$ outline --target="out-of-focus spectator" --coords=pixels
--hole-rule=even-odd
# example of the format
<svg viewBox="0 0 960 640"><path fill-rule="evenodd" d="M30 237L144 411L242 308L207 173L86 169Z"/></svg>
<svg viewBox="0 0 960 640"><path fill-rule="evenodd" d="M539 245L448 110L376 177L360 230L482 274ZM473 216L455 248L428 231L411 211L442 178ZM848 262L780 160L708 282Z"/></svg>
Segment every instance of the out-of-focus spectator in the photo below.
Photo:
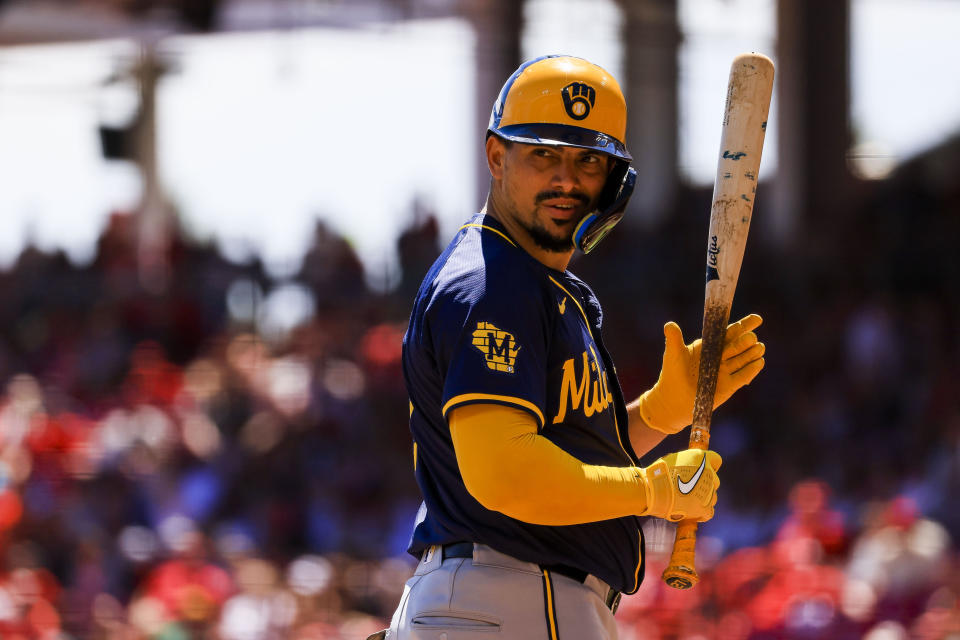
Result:
<svg viewBox="0 0 960 640"><path fill-rule="evenodd" d="M417 504L400 356L412 295L438 249L437 217L421 207L397 244L402 273L373 279L398 288L374 291L349 241L320 223L301 269L272 277L257 259L241 265L178 235L169 249L170 279L164 293L144 290L138 282L131 216L112 216L90 265L75 267L63 256L29 248L0 279L0 601L0 635L4 638L187 638L203 633L225 639L361 638L385 626L413 563L403 552ZM957 494L960 490L960 383L955 364L960 358L960 262L945 259L960 233L960 191L930 187L912 168L824 236L799 229L796 244L811 251L793 260L796 248L754 247L748 271L764 277L741 279L737 304L763 314L769 366L747 393L715 416L714 446L726 457L718 519L703 527L698 554L699 586L688 593L669 590L659 580L671 531L662 523L647 530L646 578L637 594L625 598L617 615L622 639L685 638L947 638L960 633ZM685 285L700 277L702 231L688 210L707 210L710 193L684 189L676 213L650 230L624 224L592 256L577 258L572 268L619 308L603 329L629 396L654 381L661 348L660 323L669 318L694 327L700 320L703 291ZM642 282L623 277L641 260L658 276ZM775 461L759 475L755 460Z"/></svg>

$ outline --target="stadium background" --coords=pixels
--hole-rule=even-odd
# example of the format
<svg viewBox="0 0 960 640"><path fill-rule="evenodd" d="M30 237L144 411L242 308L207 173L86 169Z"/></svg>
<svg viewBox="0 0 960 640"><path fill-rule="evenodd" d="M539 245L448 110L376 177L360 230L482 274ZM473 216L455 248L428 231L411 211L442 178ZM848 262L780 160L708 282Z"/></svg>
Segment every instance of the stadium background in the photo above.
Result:
<svg viewBox="0 0 960 640"><path fill-rule="evenodd" d="M617 613L623 640L662 638L959 638L960 436L957 239L960 233L960 100L950 70L960 59L958 2L925 0L904 8L886 0L460 1L87 0L83 2L0 2L0 112L4 267L0 279L0 634L4 638L94 638L353 639L385 627L413 561L402 553L417 504L398 351L414 290L451 230L475 208L485 188L478 148L491 97L521 59L548 50L581 54L607 66L623 80L631 111L629 141L642 181L629 218L591 257L571 265L607 305L606 338L629 394L654 382L661 357L661 323L672 318L695 335L702 307L702 262L723 87L730 58L740 50L766 49L778 64L777 90L755 219L733 313L761 312L769 357L763 375L715 416L713 445L725 458L718 516L701 530L698 565L704 580L690 593L667 590L657 579L673 535L667 525L649 526L647 582ZM331 63L311 41L336 41L364 73L326 78L319 95L254 84L257 79ZM220 44L250 92L173 80L202 65L203 48ZM170 111L204 112L209 130L235 106L247 121L206 139L179 132ZM50 78L90 55L103 63L66 91ZM410 48L460 65L418 74ZM249 54L265 36L273 49L264 75ZM72 154L72 133L96 141L96 155ZM355 103L364 85L380 83L390 91ZM79 103L87 119L58 117ZM299 139L295 147L271 146L275 137ZM244 113L263 92L275 99ZM186 108L170 97L178 91L191 96ZM361 60L381 46L372 67Z"/></svg>

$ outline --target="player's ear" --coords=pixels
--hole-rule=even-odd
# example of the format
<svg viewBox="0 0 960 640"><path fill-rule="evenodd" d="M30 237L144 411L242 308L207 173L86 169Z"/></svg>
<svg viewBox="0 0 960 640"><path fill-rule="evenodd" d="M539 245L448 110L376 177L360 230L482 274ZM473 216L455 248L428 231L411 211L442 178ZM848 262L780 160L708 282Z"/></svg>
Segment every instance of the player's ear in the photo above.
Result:
<svg viewBox="0 0 960 640"><path fill-rule="evenodd" d="M504 162L507 149L503 141L497 135L490 135L487 137L485 149L488 168L493 179L498 180L502 179L504 170Z"/></svg>

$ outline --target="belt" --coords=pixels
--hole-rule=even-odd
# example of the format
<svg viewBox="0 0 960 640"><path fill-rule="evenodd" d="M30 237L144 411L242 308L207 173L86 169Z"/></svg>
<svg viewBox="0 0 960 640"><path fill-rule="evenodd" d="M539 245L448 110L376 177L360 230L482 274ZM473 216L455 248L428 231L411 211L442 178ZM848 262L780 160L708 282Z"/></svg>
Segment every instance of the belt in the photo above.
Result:
<svg viewBox="0 0 960 640"><path fill-rule="evenodd" d="M458 542L442 545L441 560L449 558L473 558L474 542ZM542 570L549 571L570 578L579 583L584 583L589 575L588 573L579 569L566 565L539 565ZM609 588L604 604L615 614L620 602L621 593L613 588Z"/></svg>

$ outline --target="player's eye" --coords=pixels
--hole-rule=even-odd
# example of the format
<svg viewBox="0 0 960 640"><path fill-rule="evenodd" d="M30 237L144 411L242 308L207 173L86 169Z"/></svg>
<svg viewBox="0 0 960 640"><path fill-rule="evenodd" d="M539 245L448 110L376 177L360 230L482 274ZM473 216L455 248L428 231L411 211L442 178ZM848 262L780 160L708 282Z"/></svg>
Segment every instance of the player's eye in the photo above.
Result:
<svg viewBox="0 0 960 640"><path fill-rule="evenodd" d="M546 158L547 157L551 157L554 153L552 149L545 147L538 147L534 149L533 154L538 157Z"/></svg>
<svg viewBox="0 0 960 640"><path fill-rule="evenodd" d="M604 158L599 154L589 153L584 155L580 159L581 165L585 171L594 172L600 172L604 167Z"/></svg>

